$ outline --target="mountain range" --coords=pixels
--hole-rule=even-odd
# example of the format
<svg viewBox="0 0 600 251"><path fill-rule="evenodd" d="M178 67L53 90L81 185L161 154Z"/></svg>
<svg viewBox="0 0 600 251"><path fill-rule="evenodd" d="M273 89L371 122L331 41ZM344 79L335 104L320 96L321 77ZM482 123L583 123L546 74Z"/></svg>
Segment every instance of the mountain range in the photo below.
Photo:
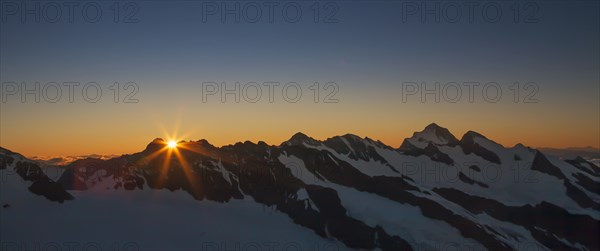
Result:
<svg viewBox="0 0 600 251"><path fill-rule="evenodd" d="M459 139L447 129L431 123L395 148L378 141L349 134L320 141L299 132L278 146L246 141L221 147L212 146L207 140L179 142L177 148L169 148L163 139L154 139L141 152L110 158L80 158L65 166L57 166L32 160L0 147L0 231L4 247L33 247L72 241L109 247L126 245L141 250L481 250L600 250L600 167L583 158L563 159L520 144L507 148L476 132L469 131Z"/></svg>

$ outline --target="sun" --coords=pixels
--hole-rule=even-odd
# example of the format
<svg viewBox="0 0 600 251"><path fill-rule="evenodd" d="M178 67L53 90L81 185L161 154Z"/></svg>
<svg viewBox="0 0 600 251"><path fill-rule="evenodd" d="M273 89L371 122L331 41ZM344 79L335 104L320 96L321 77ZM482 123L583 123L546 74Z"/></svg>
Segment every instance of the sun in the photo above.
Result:
<svg viewBox="0 0 600 251"><path fill-rule="evenodd" d="M169 141L168 140L167 147L173 149L177 147L177 142L173 140Z"/></svg>

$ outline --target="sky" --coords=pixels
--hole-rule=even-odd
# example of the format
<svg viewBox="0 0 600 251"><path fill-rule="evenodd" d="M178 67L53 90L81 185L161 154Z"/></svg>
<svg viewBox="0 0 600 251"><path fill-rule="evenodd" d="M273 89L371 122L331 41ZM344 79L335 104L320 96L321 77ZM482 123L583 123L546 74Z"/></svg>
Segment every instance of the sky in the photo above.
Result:
<svg viewBox="0 0 600 251"><path fill-rule="evenodd" d="M0 7L0 146L30 156L133 153L141 150L156 137L190 140L206 139L217 146L248 140L278 145L299 131L318 139L350 133L379 140L397 148L404 139L433 122L447 128L459 138L470 129L508 147L520 143L534 147L600 147L600 4L596 1L480 1L471 9L462 1L290 1L280 2L256 1L169 1L151 0L127 3L104 0L81 2L70 11L65 1L1 2Z"/></svg>

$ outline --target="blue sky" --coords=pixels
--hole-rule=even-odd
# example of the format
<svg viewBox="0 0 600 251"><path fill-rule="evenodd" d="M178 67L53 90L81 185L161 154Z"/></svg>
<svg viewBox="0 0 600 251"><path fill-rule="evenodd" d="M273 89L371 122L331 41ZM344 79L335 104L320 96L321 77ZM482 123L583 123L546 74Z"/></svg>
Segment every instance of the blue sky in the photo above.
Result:
<svg viewBox="0 0 600 251"><path fill-rule="evenodd" d="M516 132L519 127L528 129L553 126L535 138L524 140L540 146L597 145L600 124L599 81L600 36L599 3L595 1L543 1L523 2L519 7L523 16L516 23L510 8L517 2L497 1L478 2L481 6L487 3L498 4L503 11L499 22L485 22L478 7L472 23L467 20L463 1L426 1L427 6L451 3L462 6L463 16L458 22L420 22L421 12L406 16L403 10L407 5L422 2L399 1L332 1L330 5L339 7L334 16L336 23L322 23L323 18L333 9L324 9L326 2L319 2L321 22L314 23L313 1L297 1L303 12L298 23L286 22L276 10L274 23L269 23L265 13L258 23L234 22L232 15L222 24L220 12L203 20L203 4L216 2L188 1L147 1L135 2L139 9L135 16L137 23L114 22L110 7L113 1L99 1L103 14L98 23L85 22L76 11L74 23L69 23L65 13L57 23L27 21L20 23L20 13L6 16L1 24L0 39L0 79L4 82L92 81L108 85L115 81L134 81L140 85L140 110L156 107L169 108L156 112L172 119L170 111L185 109L181 116L187 117L203 115L189 106L197 105L188 96L202 81L229 82L293 81L308 85L315 81L326 82L333 81L339 85L341 102L332 112L346 125L353 123L340 116L353 112L377 114L381 123L402 127L403 132L390 139L392 132L382 133L370 127L330 128L327 133L352 131L367 136L375 134L393 143L430 122L436 121L460 132L470 127L496 132L494 125L502 121L475 121L469 125L457 121L468 117L485 118L491 112L505 118L505 124L516 124L510 132ZM539 105L514 104L509 97L491 108L486 104L471 104L463 102L454 108L456 115L451 118L435 112L449 108L447 104L398 103L400 86L404 81L425 82L497 82L507 89L515 82L535 82L539 87ZM2 103L3 144L18 145L17 140L4 135L16 133L19 124L35 121L17 114L27 112L33 117L47 115L58 120L66 116L84 116L91 112L105 117L118 107L113 104L79 109L74 107L38 105L32 108L17 102ZM548 134L564 133L560 140L568 139L571 126L584 135L572 136L578 140L543 143ZM391 107L401 107L401 115L412 115L415 121L409 124L391 116L399 115ZM306 121L311 119L312 104L296 108ZM532 15L538 22L524 23L525 14L531 13L531 4L540 8ZM246 110L251 118L260 117L261 109ZM240 139L247 134L259 138L261 132L239 132ZM229 113L221 104L212 104L211 109ZM226 1L229 7L239 2L241 7L251 1ZM221 134L207 129L200 137ZM131 9L123 9L119 15L122 19ZM283 130L273 140L283 138L287 131ZM311 132L311 128L292 128L300 130ZM261 5L270 2L256 1L251 3ZM512 110L521 110L511 119ZM314 134L326 135L314 128ZM516 139L504 140L511 145ZM6 15L6 4L1 12Z"/></svg>

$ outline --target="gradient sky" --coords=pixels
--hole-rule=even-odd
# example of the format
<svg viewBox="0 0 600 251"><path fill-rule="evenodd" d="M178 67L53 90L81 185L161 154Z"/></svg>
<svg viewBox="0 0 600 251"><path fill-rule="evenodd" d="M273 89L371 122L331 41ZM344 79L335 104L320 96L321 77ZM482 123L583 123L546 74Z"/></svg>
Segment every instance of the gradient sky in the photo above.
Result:
<svg viewBox="0 0 600 251"><path fill-rule="evenodd" d="M114 23L109 8L111 1L101 1L104 14L98 23L85 23L77 13L73 24L66 21L66 13L58 23L19 22L20 15L7 17L0 30L0 82L25 82L32 86L34 82L97 82L103 89L102 99L97 103L85 103L78 88L74 103L69 103L64 88L62 99L56 103L20 102L19 97L10 96L5 103L0 103L0 146L28 155L120 154L140 151L155 137L167 137L175 131L180 139L191 140L206 139L217 146L248 140L278 144L300 131L318 139L349 133L370 137L396 147L406 138L433 121L447 128L459 138L468 130L477 131L506 146L522 143L534 147L600 146L600 36L599 1L538 1L537 23L515 23L507 3L502 1L503 14L498 23L487 23L479 13L472 24L464 16L458 23L421 23L417 13L403 22L402 2L386 1L352 1L336 2L340 8L335 16L339 23L314 23L310 7L314 1L300 1L304 13L298 23L286 23L278 12L273 23L269 23L264 13L260 22L221 23L218 13L203 22L201 1L139 1L138 23ZM207 103L202 102L201 82L235 82L298 82L304 91L299 103L286 103L277 91L273 104L268 102L265 88L260 102L221 103L217 96L210 96ZM431 87L436 82L498 82L504 92L498 103L484 102L479 88L473 103L468 102L465 89L458 103L420 101L418 96L409 96L407 102L402 102L402 82L427 82ZM314 103L308 88L315 82L335 82L339 86L338 103ZM115 82L136 82L139 87L136 104L113 103L109 86ZM535 96L537 103L515 103L509 88L515 82L534 82L540 87Z"/></svg>

